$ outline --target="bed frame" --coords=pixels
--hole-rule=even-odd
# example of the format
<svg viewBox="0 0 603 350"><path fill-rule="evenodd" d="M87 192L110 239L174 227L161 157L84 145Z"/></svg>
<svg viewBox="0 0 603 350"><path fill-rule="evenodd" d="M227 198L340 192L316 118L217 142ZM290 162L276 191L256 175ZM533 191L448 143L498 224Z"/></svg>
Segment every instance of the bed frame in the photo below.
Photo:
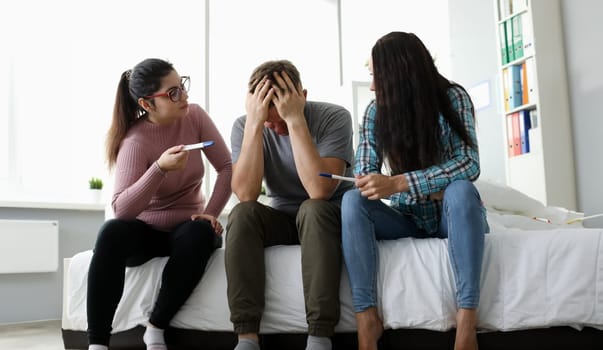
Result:
<svg viewBox="0 0 603 350"><path fill-rule="evenodd" d="M570 327L551 327L553 328L525 330L506 332L490 332L478 334L479 350L601 350L603 346L603 330L591 328L585 328L580 331ZM454 330L444 332L416 329L400 329L396 330L386 330L379 344L379 349L387 350L436 349L440 350L453 349L455 334ZM230 332L214 332L169 328L166 332L166 340L170 350L188 350L192 349L207 350L232 350L236 344L236 336ZM283 349L288 350L305 350L306 334L268 334L260 336L261 347L265 350ZM140 326L133 329L115 334L111 337L111 350L146 350L142 340L144 328ZM87 339L84 331L61 330L65 349L87 349ZM333 338L333 350L352 350L357 349L356 333L338 333Z"/></svg>

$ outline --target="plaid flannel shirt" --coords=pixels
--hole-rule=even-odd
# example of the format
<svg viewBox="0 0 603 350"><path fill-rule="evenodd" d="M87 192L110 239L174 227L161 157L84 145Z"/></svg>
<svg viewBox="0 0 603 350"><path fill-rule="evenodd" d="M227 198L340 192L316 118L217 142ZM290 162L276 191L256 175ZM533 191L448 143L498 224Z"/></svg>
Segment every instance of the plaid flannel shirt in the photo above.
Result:
<svg viewBox="0 0 603 350"><path fill-rule="evenodd" d="M453 181L463 179L473 181L478 178L480 171L472 102L465 90L455 85L448 89L447 93L451 101L453 109L457 112L467 131L470 138L476 146L473 148L468 145L453 131L448 123L440 116L439 120L441 131L441 145L443 149L443 161L439 164L423 169L404 173L409 186L409 191L392 194L388 199L391 201L390 205L402 213L411 217L418 227L431 234L438 232L441 213L441 201L429 199L429 195L442 191ZM376 105L374 99L366 109L360 133L360 141L357 149L354 173L361 175L372 173L380 173L384 161L377 156L374 131L376 111Z"/></svg>

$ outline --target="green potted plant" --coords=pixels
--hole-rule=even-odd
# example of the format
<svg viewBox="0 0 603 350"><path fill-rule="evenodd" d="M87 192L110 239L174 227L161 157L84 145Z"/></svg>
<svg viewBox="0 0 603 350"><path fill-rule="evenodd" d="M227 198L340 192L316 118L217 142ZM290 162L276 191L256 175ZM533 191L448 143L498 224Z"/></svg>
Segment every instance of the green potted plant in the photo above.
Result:
<svg viewBox="0 0 603 350"><path fill-rule="evenodd" d="M101 190L103 187L103 183L102 179L94 177L91 177L89 181L89 186L91 190Z"/></svg>
<svg viewBox="0 0 603 350"><path fill-rule="evenodd" d="M92 200L95 202L99 202L101 198L101 192L103 187L103 183L102 179L95 177L91 177L89 180L89 188L92 194Z"/></svg>

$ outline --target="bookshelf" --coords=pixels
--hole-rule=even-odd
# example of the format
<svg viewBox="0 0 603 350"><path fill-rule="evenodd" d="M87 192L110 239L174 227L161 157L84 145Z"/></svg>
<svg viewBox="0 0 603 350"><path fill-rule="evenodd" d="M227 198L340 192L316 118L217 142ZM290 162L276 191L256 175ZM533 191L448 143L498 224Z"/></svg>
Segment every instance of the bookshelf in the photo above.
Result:
<svg viewBox="0 0 603 350"><path fill-rule="evenodd" d="M498 71L502 121L504 136L506 180L508 185L535 198L545 204L576 210L576 190L574 170L572 131L564 53L561 13L559 0L495 0L498 61Z"/></svg>

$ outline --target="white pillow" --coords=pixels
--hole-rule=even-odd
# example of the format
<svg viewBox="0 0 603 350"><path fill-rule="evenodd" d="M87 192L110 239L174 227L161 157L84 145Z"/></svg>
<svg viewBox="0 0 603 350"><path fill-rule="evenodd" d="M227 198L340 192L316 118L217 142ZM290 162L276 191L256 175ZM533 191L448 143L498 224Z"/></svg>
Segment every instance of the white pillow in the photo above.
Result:
<svg viewBox="0 0 603 350"><path fill-rule="evenodd" d="M495 219L502 222L505 227L518 227L536 229L530 226L538 225L534 219L534 223L526 223L525 219L521 218L512 218L509 216L522 216L530 219L539 218L540 221L547 220L544 228L548 227L551 228L556 225L560 225L567 226L566 221L581 217L585 214L563 208L552 206L546 206L541 202L521 192L506 185L490 180L484 180L478 179L474 183L480 194L485 207L491 213L502 214ZM582 222L570 224L575 227L583 227Z"/></svg>
<svg viewBox="0 0 603 350"><path fill-rule="evenodd" d="M491 180L485 180L478 179L474 183L480 194L485 207L489 209L504 213L540 217L546 213L545 207L543 203L521 192L506 185L495 182Z"/></svg>

